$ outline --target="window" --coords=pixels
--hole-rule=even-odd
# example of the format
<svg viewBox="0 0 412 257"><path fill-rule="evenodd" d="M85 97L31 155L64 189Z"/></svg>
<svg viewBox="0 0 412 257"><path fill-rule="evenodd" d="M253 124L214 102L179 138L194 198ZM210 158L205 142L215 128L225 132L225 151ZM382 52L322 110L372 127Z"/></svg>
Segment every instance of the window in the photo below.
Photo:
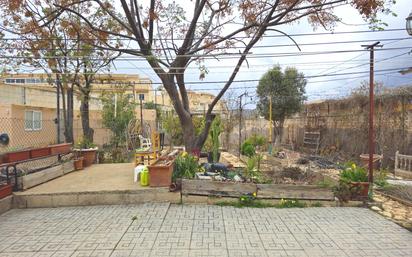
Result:
<svg viewBox="0 0 412 257"><path fill-rule="evenodd" d="M40 111L25 111L25 130L28 131L34 131L41 130L42 128L42 112Z"/></svg>
<svg viewBox="0 0 412 257"><path fill-rule="evenodd" d="M15 79L6 79L6 83L15 83Z"/></svg>

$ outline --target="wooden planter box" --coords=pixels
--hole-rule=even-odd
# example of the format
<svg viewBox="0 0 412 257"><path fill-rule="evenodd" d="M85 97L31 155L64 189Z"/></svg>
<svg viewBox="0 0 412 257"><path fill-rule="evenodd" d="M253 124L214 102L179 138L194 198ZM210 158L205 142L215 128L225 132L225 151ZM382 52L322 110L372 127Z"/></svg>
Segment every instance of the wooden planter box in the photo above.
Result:
<svg viewBox="0 0 412 257"><path fill-rule="evenodd" d="M37 158L46 156L50 155L51 152L50 147L44 147L40 148L32 149L30 151L30 157L33 158Z"/></svg>
<svg viewBox="0 0 412 257"><path fill-rule="evenodd" d="M8 185L0 185L0 199L4 198L12 194L12 185L6 184Z"/></svg>
<svg viewBox="0 0 412 257"><path fill-rule="evenodd" d="M61 143L63 144L50 145L51 154L53 155L60 154L66 154L70 152L72 144L68 143Z"/></svg>
<svg viewBox="0 0 412 257"><path fill-rule="evenodd" d="M148 166L149 172L149 182L151 187L168 187L171 185L171 181L174 164L174 160L166 159L159 159L159 160L152 164L153 165Z"/></svg>
<svg viewBox="0 0 412 257"><path fill-rule="evenodd" d="M21 150L23 151L10 152L6 154L4 162L5 160L6 164L8 162L16 162L25 160L30 159L30 150Z"/></svg>

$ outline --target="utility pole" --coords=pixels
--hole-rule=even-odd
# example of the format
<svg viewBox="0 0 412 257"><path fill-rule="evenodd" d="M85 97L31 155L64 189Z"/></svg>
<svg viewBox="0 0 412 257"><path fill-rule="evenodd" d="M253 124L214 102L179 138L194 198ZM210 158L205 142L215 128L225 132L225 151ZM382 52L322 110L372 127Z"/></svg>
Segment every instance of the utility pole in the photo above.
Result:
<svg viewBox="0 0 412 257"><path fill-rule="evenodd" d="M155 113L155 119L156 131L160 130L159 129L158 121L157 110L157 90L155 87L154 92L154 97Z"/></svg>
<svg viewBox="0 0 412 257"><path fill-rule="evenodd" d="M369 169L369 174L368 179L370 187L369 189L371 193L372 192L373 182L373 165L374 159L373 161L375 147L374 128L374 108L375 110L374 101L374 48L377 47L381 47L383 46L378 44L381 42L376 42L370 45L362 45L362 47L364 47L368 50L370 50L370 75L369 98L369 102L370 100L369 107L369 159L368 163Z"/></svg>
<svg viewBox="0 0 412 257"><path fill-rule="evenodd" d="M140 108L140 114L141 132L143 136L144 131L143 128L144 130L143 125L144 125L143 118L143 106L144 94L139 94Z"/></svg>
<svg viewBox="0 0 412 257"><path fill-rule="evenodd" d="M272 98L273 97L269 96L269 154L273 153L272 152Z"/></svg>
<svg viewBox="0 0 412 257"><path fill-rule="evenodd" d="M238 95L239 101L239 136L238 140L239 146L239 151L238 156L240 159L241 149L241 139L242 123L242 97L247 95L246 91L245 93L244 93L239 96Z"/></svg>
<svg viewBox="0 0 412 257"><path fill-rule="evenodd" d="M57 96L56 103L57 110L56 117L57 136L57 144L59 144L61 143L60 132L61 128L60 127L60 83L61 82L57 81L56 86L56 98Z"/></svg>

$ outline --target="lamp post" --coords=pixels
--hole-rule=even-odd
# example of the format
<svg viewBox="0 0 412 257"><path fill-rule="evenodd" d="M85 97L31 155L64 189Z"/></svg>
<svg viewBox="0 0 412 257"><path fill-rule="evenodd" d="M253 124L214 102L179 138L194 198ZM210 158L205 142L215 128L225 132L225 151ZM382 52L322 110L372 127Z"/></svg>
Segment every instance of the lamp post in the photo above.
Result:
<svg viewBox="0 0 412 257"><path fill-rule="evenodd" d="M406 30L408 34L412 36L412 11L406 19Z"/></svg>

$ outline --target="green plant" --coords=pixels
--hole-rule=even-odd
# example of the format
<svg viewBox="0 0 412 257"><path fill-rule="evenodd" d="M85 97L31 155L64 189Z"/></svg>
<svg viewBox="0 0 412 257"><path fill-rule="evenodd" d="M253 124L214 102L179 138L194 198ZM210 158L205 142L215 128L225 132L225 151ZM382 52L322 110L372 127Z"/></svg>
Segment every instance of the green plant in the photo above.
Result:
<svg viewBox="0 0 412 257"><path fill-rule="evenodd" d="M310 207L323 207L322 203L318 201L317 202L311 203Z"/></svg>
<svg viewBox="0 0 412 257"><path fill-rule="evenodd" d="M296 199L281 199L281 201L277 204L274 206L277 208L303 208L307 206L306 203L303 203Z"/></svg>
<svg viewBox="0 0 412 257"><path fill-rule="evenodd" d="M86 149L95 148L96 146L97 145L93 143L93 142L88 139L83 137L84 138L82 138L75 144L75 148L80 149Z"/></svg>
<svg viewBox="0 0 412 257"><path fill-rule="evenodd" d="M266 143L266 139L265 137L261 135L254 134L248 138L247 141L251 143L253 146L257 148L260 147L264 146Z"/></svg>
<svg viewBox="0 0 412 257"><path fill-rule="evenodd" d="M219 117L216 117L213 122L212 125L210 132L211 137L212 141L212 145L213 161L215 163L219 161L218 155L219 153L219 149L220 145L219 138L221 131L221 122Z"/></svg>
<svg viewBox="0 0 412 257"><path fill-rule="evenodd" d="M340 176L340 180L343 180L347 182L367 182L368 180L368 175L365 169L365 168L357 166L354 162L349 162L345 164L345 168L341 171Z"/></svg>
<svg viewBox="0 0 412 257"><path fill-rule="evenodd" d="M348 182L344 180L340 180L338 185L334 186L332 189L332 190L334 193L335 197L337 197L338 198L340 202L345 202L349 201L352 197L354 195L355 195L359 194L360 190L360 188L351 186Z"/></svg>
<svg viewBox="0 0 412 257"><path fill-rule="evenodd" d="M179 178L185 178L189 179L194 178L195 174L199 171L200 168L196 157L186 153L187 152L183 152L183 153L177 156L174 163L174 169L172 175L172 180L175 181Z"/></svg>
<svg viewBox="0 0 412 257"><path fill-rule="evenodd" d="M111 141L110 143L115 147L122 146L126 143L126 134L125 132L130 121L135 118L135 109L136 105L131 101L128 95L126 95L124 90L117 93L103 93L101 99L103 106L102 113L103 125L111 130L112 134Z"/></svg>
<svg viewBox="0 0 412 257"><path fill-rule="evenodd" d="M384 187L388 185L389 184L386 179L388 174L389 173L387 169L381 169L377 171L376 171L374 175L374 184L378 185L380 187Z"/></svg>
<svg viewBox="0 0 412 257"><path fill-rule="evenodd" d="M244 141L241 147L241 152L244 156L245 155L249 157L251 157L256 154L255 148L252 143L246 140L247 141Z"/></svg>
<svg viewBox="0 0 412 257"><path fill-rule="evenodd" d="M318 182L317 184L319 187L326 188L332 188L333 186L333 181L332 183L331 179L325 179L324 177L324 179Z"/></svg>

